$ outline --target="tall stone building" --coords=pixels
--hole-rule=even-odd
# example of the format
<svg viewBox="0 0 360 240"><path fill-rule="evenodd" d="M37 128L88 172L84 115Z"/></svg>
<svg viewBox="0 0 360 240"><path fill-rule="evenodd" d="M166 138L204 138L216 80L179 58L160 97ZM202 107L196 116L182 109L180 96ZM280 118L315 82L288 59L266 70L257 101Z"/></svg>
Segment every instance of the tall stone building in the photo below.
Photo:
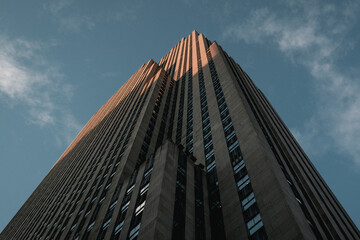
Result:
<svg viewBox="0 0 360 240"><path fill-rule="evenodd" d="M172 50L157 63L152 60L142 66L108 101L88 122L1 234L0 239L360 239L359 231L266 98L236 62L215 42L211 42L202 35L194 31L187 38L183 38Z"/></svg>

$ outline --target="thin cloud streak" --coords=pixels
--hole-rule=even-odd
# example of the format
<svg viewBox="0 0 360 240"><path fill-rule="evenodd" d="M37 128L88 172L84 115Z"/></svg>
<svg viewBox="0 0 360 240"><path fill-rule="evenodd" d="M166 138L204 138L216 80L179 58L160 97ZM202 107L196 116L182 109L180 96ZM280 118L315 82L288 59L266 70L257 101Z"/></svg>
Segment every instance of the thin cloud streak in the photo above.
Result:
<svg viewBox="0 0 360 240"><path fill-rule="evenodd" d="M137 15L137 11L136 7L130 7L124 6L124 7L119 10L120 11L115 12L115 13L110 19L112 18L113 19L117 21L135 20L138 18Z"/></svg>
<svg viewBox="0 0 360 240"><path fill-rule="evenodd" d="M140 15L140 11L143 7L143 1L119 1L113 4L112 8L104 8L107 10L100 9L95 15L90 13L79 4L79 2L72 0L51 0L44 4L43 5L43 10L51 15L52 19L58 24L60 30L70 31L78 33L82 30L93 30L97 26L102 25L104 21L117 22L123 22L128 24L128 21L136 21Z"/></svg>
<svg viewBox="0 0 360 240"><path fill-rule="evenodd" d="M313 77L313 85L319 100L317 112L304 126L305 131L300 133L298 129L292 129L301 143L305 138L307 142L320 141L318 133L314 134L314 126L321 126L326 133L321 138L330 136L338 152L350 155L356 164L360 166L360 149L358 145L360 141L360 96L359 92L360 88L358 77L350 76L345 69L339 69L336 61L350 49L352 39L344 39L350 32L360 10L360 6L358 2L345 3L340 8L330 4L324 6L315 1L302 1L296 2L284 3L284 7L288 10L287 14L280 15L267 8L258 9L251 12L247 21L230 26L224 31L224 38L230 38L244 41L249 44L259 44L272 43L288 58L294 63L304 65Z"/></svg>
<svg viewBox="0 0 360 240"><path fill-rule="evenodd" d="M110 21L126 22L131 21L136 21L140 15L140 11L143 7L143 2L141 1L135 1L137 2L131 1L120 1L122 2L118 2L116 7L107 13L107 20Z"/></svg>
<svg viewBox="0 0 360 240"><path fill-rule="evenodd" d="M12 107L17 107L26 113L25 116L28 123L37 125L41 127L51 126L51 128L56 130L63 140L64 144L69 143L74 136L81 128L73 115L62 105L56 99L69 100L72 94L72 86L63 82L62 77L58 69L47 63L40 53L42 47L47 48L45 44L27 41L23 39L10 39L0 35L0 100Z"/></svg>
<svg viewBox="0 0 360 240"><path fill-rule="evenodd" d="M54 20L58 23L61 28L75 32L79 32L82 28L87 28L85 29L92 30L95 26L95 24L93 20L89 17L85 15L79 15L69 14L67 10L73 6L74 2L73 0L60 0L58 1L52 1L48 2L43 5L44 10L48 12L53 16Z"/></svg>

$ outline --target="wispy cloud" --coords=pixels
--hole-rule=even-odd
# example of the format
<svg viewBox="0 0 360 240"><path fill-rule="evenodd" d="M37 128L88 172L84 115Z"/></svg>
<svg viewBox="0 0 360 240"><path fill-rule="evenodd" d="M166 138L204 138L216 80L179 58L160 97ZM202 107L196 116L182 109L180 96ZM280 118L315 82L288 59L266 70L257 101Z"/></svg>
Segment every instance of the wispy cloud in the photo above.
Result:
<svg viewBox="0 0 360 240"><path fill-rule="evenodd" d="M143 1L129 1L131 0L116 1L109 3L108 7L104 8L99 8L96 12L92 12L89 8L84 8L78 1L70 0L51 0L43 4L43 9L52 16L52 18L59 26L61 30L67 30L75 32L79 32L84 29L91 30L107 21L112 21L128 23L127 21L136 21L141 13L140 12L144 5Z"/></svg>
<svg viewBox="0 0 360 240"><path fill-rule="evenodd" d="M112 10L107 13L107 20L124 21L133 21L137 20L141 10L142 9L144 5L142 1L130 1L124 0L126 1L120 1L116 3Z"/></svg>
<svg viewBox="0 0 360 240"><path fill-rule="evenodd" d="M120 76L120 72L117 72L111 71L109 72L105 72L100 75L102 79L103 78L112 78Z"/></svg>
<svg viewBox="0 0 360 240"><path fill-rule="evenodd" d="M51 14L56 22L60 25L61 28L77 32L84 28L91 30L95 27L95 22L89 17L85 15L79 13L73 14L73 11L68 10L73 8L74 0L59 0L57 1L50 1L43 5L43 8Z"/></svg>
<svg viewBox="0 0 360 240"><path fill-rule="evenodd" d="M53 15L58 15L63 9L68 7L72 5L75 2L72 0L60 0L58 1L51 1L45 4L44 7L44 8L49 10Z"/></svg>
<svg viewBox="0 0 360 240"><path fill-rule="evenodd" d="M111 19L113 19L117 21L132 20L136 20L138 16L137 15L137 10L138 10L136 6L129 7L127 6L123 6L120 10L116 11L110 18Z"/></svg>
<svg viewBox="0 0 360 240"><path fill-rule="evenodd" d="M304 127L305 131L300 133L297 129L292 129L297 138L312 142L318 133L314 134L314 126L321 126L328 137L330 136L338 151L350 155L356 163L360 165L360 149L358 144L360 140L360 84L359 77L350 75L346 69L340 69L336 62L350 50L355 40L349 36L358 18L357 14L360 9L360 4L356 2L344 2L339 6L316 1L291 1L282 3L285 11L280 13L273 9L263 8L250 12L248 20L228 27L224 32L224 37L244 41L250 44L266 44L271 43L287 57L297 64L301 64L308 69L313 78L313 83L318 99L318 107L317 112Z"/></svg>
<svg viewBox="0 0 360 240"><path fill-rule="evenodd" d="M62 139L67 143L69 137L73 138L80 129L80 126L70 112L60 103L58 99L70 100L72 93L72 86L62 81L63 76L56 67L51 66L41 55L42 49L49 47L49 45L37 42L33 42L22 39L10 39L0 35L0 100L8 104L12 107L20 107L22 111L24 110L27 121L32 124L38 125L42 127L51 126L51 128L58 130L58 134L62 135ZM61 115L56 113L61 111Z"/></svg>

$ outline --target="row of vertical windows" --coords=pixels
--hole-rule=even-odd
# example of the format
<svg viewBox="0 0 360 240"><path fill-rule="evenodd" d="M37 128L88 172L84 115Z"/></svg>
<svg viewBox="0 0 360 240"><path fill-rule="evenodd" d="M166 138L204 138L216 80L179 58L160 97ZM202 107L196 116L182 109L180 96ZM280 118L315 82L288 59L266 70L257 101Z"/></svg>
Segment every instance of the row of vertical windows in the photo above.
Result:
<svg viewBox="0 0 360 240"><path fill-rule="evenodd" d="M179 151L178 160L177 174L176 181L175 202L174 207L173 224L172 235L172 239L177 239L181 240L185 239L185 226L186 204L186 174L187 162L186 157L183 151Z"/></svg>
<svg viewBox="0 0 360 240"><path fill-rule="evenodd" d="M195 239L198 240L202 240L206 239L205 230L204 208L203 189L202 175L202 171L199 166L195 165L194 168L194 173L195 179L194 183L195 191Z"/></svg>
<svg viewBox="0 0 360 240"><path fill-rule="evenodd" d="M168 60L169 54L169 52L165 57L161 59L160 67L163 68L164 68Z"/></svg>
<svg viewBox="0 0 360 240"><path fill-rule="evenodd" d="M328 202L332 206L338 216L345 227L349 232L354 239L355 237L353 233L350 229L350 225L354 230L353 225L345 224L344 216L346 220L346 216L341 215L338 210L343 211L339 208L335 208L339 206L335 200L335 204L330 201L331 195L326 194L324 191L324 188L317 188L311 178L309 172L314 179L317 184L321 185L322 181L318 174L313 172L313 168L312 170L307 163L307 157L299 150L298 146L294 140L289 136L288 132L284 129L283 124L279 119L272 107L268 103L262 92L251 84L250 85L256 94L256 96L261 100L262 100L261 104L263 105L264 109L273 122L278 124L274 125L284 140L285 139L289 140L285 142L289 149L293 155L297 162L299 162L300 166L304 173L310 180L311 185L314 187L315 191L323 202L330 215L332 216L336 224L338 225L339 229L344 236L347 236L343 229L334 215L333 211L329 209ZM300 161L297 154L306 160ZM323 191L325 199L321 196L323 195L319 191ZM296 200L300 203L301 202L296 196ZM360 234L356 234L359 236L360 238Z"/></svg>
<svg viewBox="0 0 360 240"><path fill-rule="evenodd" d="M88 192L88 196L86 197L86 201L82 204L81 209L77 217L78 218L82 212L85 206L87 201L90 197L91 192L95 187L96 181L98 180L99 176L98 174L98 176L96 179L96 180L91 188L90 192ZM106 147L98 161L103 158L103 156L105 152L109 146L109 141L107 145L106 143ZM79 227L79 230L77 231L80 231L85 221L84 217ZM114 170L115 169L115 171L118 164L116 164L116 167L114 168L111 175L109 180L111 181L111 179L114 175ZM110 163L109 165L110 167L115 157L114 156L110 159ZM86 210L85 218L89 215L90 211L90 208L87 212ZM110 156L104 158L106 163L109 160ZM116 149L117 152L122 140L120 140L120 141ZM109 169L109 167L108 167L105 172L105 177ZM102 183L105 179L104 176L100 182L102 185ZM109 184L108 182L106 189L107 190L109 186ZM92 198L92 204L94 201L95 198ZM96 164L96 168L99 164L99 162ZM137 88L139 88L141 84L139 84ZM116 140L118 140L119 136L117 136ZM112 149L110 149L110 154L112 151ZM76 224L76 223L77 219L75 222L75 226ZM89 178L88 183L90 180ZM129 113L128 117L130 115ZM99 189L99 188L100 187L96 188ZM114 147L113 145L112 148ZM93 175L92 173L91 176ZM110 134L109 136L111 136ZM102 198L103 200L103 197Z"/></svg>
<svg viewBox="0 0 360 240"><path fill-rule="evenodd" d="M199 85L200 95L200 99L202 119L202 124L204 144L205 162L207 169L207 173L208 199L209 201L210 215L211 235L212 239L225 239L225 233L219 192L218 183L215 160L213 149L210 122L209 120L205 86L203 73L199 45L199 41L197 37L196 39L197 60L198 68ZM205 141L211 141L211 143L205 148Z"/></svg>
<svg viewBox="0 0 360 240"><path fill-rule="evenodd" d="M75 178L69 178L72 179L72 180L69 185L62 190L62 193L60 193L60 196L65 196L64 192L65 192L69 191L71 187L77 179ZM44 228L45 224L42 225L42 232L41 229L38 231L41 231L39 235L38 233L37 236L39 236L43 235L45 231L48 226L49 228L49 224L46 225L46 228L45 227ZM50 212L54 212L56 213L58 211L60 204L55 205L54 203L52 211ZM57 223L57 221L55 221L55 222L51 227L49 231L49 234L51 231L53 230ZM77 176L79 171L80 171L81 167L79 167L77 171L73 172L73 176ZM74 194L80 192L80 190L78 191L73 191L69 199L71 199L72 195L75 198ZM48 215L43 222L43 223L47 221L49 219L50 215ZM68 206L65 213L66 215L69 211L70 206ZM70 201L70 200L68 200L65 205L68 205ZM85 160L84 162L83 160L81 164L84 165ZM78 184L82 183L82 180L79 181ZM72 199L71 204L75 201L73 200ZM72 215L72 211L73 212L72 210L69 215ZM84 179L85 175L81 178ZM36 229L35 230L35 234L36 232L38 228ZM49 237L49 235L48 233L48 236L46 237ZM68 196L68 194L65 195ZM37 226L40 227L40 226L41 225Z"/></svg>
<svg viewBox="0 0 360 240"><path fill-rule="evenodd" d="M38 207L35 212L36 216L31 219L31 223L27 225L27 228L21 232L21 236L14 235L17 237L23 237L28 235L30 230L32 235L36 235L37 237L41 236L50 225L51 224L46 222L49 218L55 214L60 204L58 200L59 198L65 195L63 190L70 188L74 183L76 178L73 178L70 184L65 187L60 194L50 194L46 195L47 199L45 203L42 204L40 210ZM52 191L52 193L55 193L60 190L61 186L63 186L68 178L61 178L60 182L56 181L57 185ZM69 155L63 158L65 165L74 163L74 161L70 162ZM80 147L80 152L84 152L84 144L80 144L79 149ZM42 223L37 224L41 217L45 217L46 218L40 222ZM79 170L71 173L71 174L75 176ZM56 203L51 204L49 203L54 200ZM38 226L36 228L34 232L34 224ZM50 210L46 207L53 206ZM85 143L90 139L84 139ZM80 166L84 164L84 162L80 162ZM39 234L37 231L41 227ZM57 199L54 198L57 195Z"/></svg>
<svg viewBox="0 0 360 240"><path fill-rule="evenodd" d="M171 55L171 62L174 64L169 66L167 71L169 75L170 75L173 80L174 78L174 73L176 65L177 62L173 60L177 57L177 52L179 47L177 46L179 45L177 45Z"/></svg>
<svg viewBox="0 0 360 240"><path fill-rule="evenodd" d="M112 239L117 239L120 235L126 214L128 206L130 202L132 192L135 184L130 184L133 181L135 181L139 166L140 166L147 154L150 144L152 135L156 122L163 94L165 90L167 78L166 73L163 78L162 84L160 88L158 96L156 100L155 104L144 139L139 155L137 165L132 178L127 189L126 193L122 202L121 211L117 218L115 223L115 227L112 233ZM98 239L102 239L105 235L108 225L110 224L113 211L112 205L111 204L107 211L109 213L107 217L103 222L103 228L99 231ZM118 198L117 196L114 200Z"/></svg>
<svg viewBox="0 0 360 240"><path fill-rule="evenodd" d="M138 172L138 168L135 168L128 183L126 191L121 204L120 210L115 221L115 225L111 235L111 239L119 239L120 234L123 228L124 223L128 207L129 207L130 201L133 191L135 185L136 179ZM105 234L106 233L101 233L100 237ZM103 230L106 231L107 227Z"/></svg>
<svg viewBox="0 0 360 240"><path fill-rule="evenodd" d="M99 165L100 161L103 156L102 154L100 158L98 158L97 164L94 166L91 174L89 174L89 177L85 184L84 189L78 197L78 198L75 205L73 207L71 211L72 213L75 209L75 207L78 203L81 198L82 193L83 193L90 181L93 176L96 169ZM86 202L82 204L82 210L86 203L90 198L90 194L89 192L86 198ZM82 212L82 211L79 212L81 213L77 215L75 219L75 223L77 220L80 216ZM76 223L72 225L71 229L74 230ZM95 184L93 184L91 188L91 192L95 187ZM95 183L97 182L100 176L98 175L96 179ZM102 178L100 182L102 184L104 180L104 178ZM69 220L66 220L64 225L66 225L68 221ZM108 158L105 158L105 161L108 161ZM104 149L103 154L105 153L106 149L105 147L105 151ZM107 168L105 172L109 172ZM103 167L100 171L102 172L103 171ZM94 201L93 199L92 202ZM104 168L104 165L103 166Z"/></svg>
<svg viewBox="0 0 360 240"><path fill-rule="evenodd" d="M169 59L169 61L167 62L171 63L167 66L167 70L166 70L171 77L173 78L174 76L174 72L176 65L176 61L173 60L176 59L178 50L179 48L179 44L177 44L173 50L173 51L169 52L171 53ZM171 64L173 65L170 65Z"/></svg>
<svg viewBox="0 0 360 240"><path fill-rule="evenodd" d="M298 144L294 140L290 138L283 126L283 124L272 108L268 103L261 91L257 89L258 97L260 94L260 98L266 103L262 103L266 106L265 109L273 121L278 123L278 125L275 125L284 139L289 139L286 143L288 145L291 152L297 161L300 162L297 156L294 152L292 146L296 152L299 156L303 155L303 162L306 168L306 170L303 165L300 165L306 176L310 179L310 177L307 171L311 174L317 184L321 185L323 182L321 178L318 173L313 171L310 166L306 163L308 160L306 156L299 149ZM360 235L357 231L352 224L346 224L344 220L348 220L346 214L340 206L336 200L334 200L333 196L328 194L330 192L324 192L327 188L317 188L312 181L310 181L311 185L312 185L322 201L323 201L330 214L334 219L340 230L344 236L346 235L343 229L339 224L339 223L326 203L329 202L339 217L341 221L354 239L354 231L360 239ZM323 191L326 199L324 199L318 191ZM334 201L334 202L330 201L330 197ZM270 114L268 108L270 108L271 113ZM348 228L352 228L353 232ZM296 200L299 202L299 199ZM285 134L282 133L285 132Z"/></svg>
<svg viewBox="0 0 360 240"><path fill-rule="evenodd" d="M180 73L180 71L179 71L176 79L175 86L174 98L173 99L172 107L170 120L168 134L168 138L172 138L173 129L175 118L176 109L177 99L179 84L180 82L178 81ZM175 72L176 63L175 61L174 66L170 67L169 72L170 70L171 77L175 77L173 76ZM181 64L182 56L181 54L179 63ZM177 54L175 54L175 57L177 57ZM182 51L184 47L185 46L183 46ZM180 65L179 68L180 70Z"/></svg>
<svg viewBox="0 0 360 240"><path fill-rule="evenodd" d="M181 78L181 85L180 96L178 113L177 126L176 136L175 141L176 144L181 144L183 119L184 103L185 88L186 74L186 70L187 50L187 41L184 41L186 42L182 45L184 46L183 51L185 54L183 62L182 61L182 53L180 61L182 64L183 75ZM179 68L178 73L178 77L181 71L181 68Z"/></svg>
<svg viewBox="0 0 360 240"><path fill-rule="evenodd" d="M116 172L118 166L120 162L122 156L127 146L128 141L131 135L134 128L136 122L149 92L149 88L145 94L141 96L131 114L129 114L127 118L131 117L130 118L127 124L130 128L123 145L121 150L117 158L114 166L112 169L110 176L107 181L106 186L100 196L100 201L96 205L91 217L87 228L85 232L85 239L89 235L95 223L95 220L105 198L108 189ZM103 182L108 174L104 172L102 179L99 183L93 195L92 200L88 205L86 213L83 217L75 234L76 239L84 225L87 218L91 212L92 208L101 188ZM110 160L107 166L107 172L113 164L115 157L110 158L108 155L103 164L104 166L108 159ZM116 149L119 149L121 143L125 135L125 131L121 137ZM98 178L96 178L92 186L95 186ZM91 192L94 188L92 187L88 194L90 197ZM120 191L115 191L116 195ZM98 174L100 177L101 171ZM115 146L113 144L112 148ZM110 152L112 152L110 148ZM124 124L123 127L126 125Z"/></svg>
<svg viewBox="0 0 360 240"><path fill-rule="evenodd" d="M188 85L187 106L187 120L186 139L186 151L190 153L191 155L193 152L193 87L192 66L192 38L190 38L189 56L189 60L188 81Z"/></svg>
<svg viewBox="0 0 360 240"><path fill-rule="evenodd" d="M145 136L140 152L138 161L137 165L139 165L144 161L145 161L149 148L151 140L155 126L163 96L166 86L168 78L166 74L164 74L162 81L162 83L158 94L152 114L150 120Z"/></svg>
<svg viewBox="0 0 360 240"><path fill-rule="evenodd" d="M109 141L110 135L112 138L113 134L111 133L106 135L108 136L104 142L108 142L101 156L97 158L97 163L94 168L92 172L92 174L83 174L82 181L81 179L78 183L79 187L77 192L75 189L72 193L73 199L70 204L74 203L76 195L74 195L75 193L79 194L79 195L76 200L75 204L72 208L70 213L67 219L66 220L64 225L66 225L73 212L74 211L76 206L79 202L83 193L84 193L87 186L91 179L96 168L99 164L100 159L102 158L105 152L109 145ZM55 227L57 225L56 229L58 229L60 226L64 218L58 223L59 218L61 214L59 214L57 219L50 230L47 237L48 237L51 232ZM117 114L118 111L119 113L119 106L123 106L128 104L120 104L112 111L111 115ZM88 164L87 168L92 167L90 166L94 165L94 161L89 165ZM64 215L63 216L69 211L70 205L69 205L66 210ZM51 236L52 239L55 236L56 232L55 230ZM84 178L89 175L90 175L88 180L86 181L85 182ZM130 95L134 96L134 92L138 92L135 89ZM77 223L73 224L71 230L73 230L76 225L76 224ZM116 125L120 124L121 121L116 121L115 124ZM102 184L104 180L104 178L99 182ZM115 139L115 143L118 140L119 136ZM113 152L113 146L109 153ZM112 132L113 130L118 128L117 127L113 127ZM75 219L78 219L79 215L80 214L78 214ZM109 169L107 168L105 172L106 174ZM64 212L65 205L64 207L62 212ZM101 172L104 167L104 165L101 170ZM100 198L103 200L104 198L105 197ZM83 187L81 190L79 188ZM99 177L98 175L97 180ZM93 185L92 190L94 187ZM70 198L68 199L71 199L71 195ZM68 200L67 205L69 202ZM81 210L80 215L82 212ZM108 160L108 158L105 159ZM82 168L77 168L80 169Z"/></svg>
<svg viewBox="0 0 360 240"><path fill-rule="evenodd" d="M161 121L161 123L155 149L161 145L163 141L166 125L168 114L170 108L170 104L172 93L173 88L174 84L174 81L171 77L170 81L170 85L167 96L164 109L163 115Z"/></svg>
<svg viewBox="0 0 360 240"><path fill-rule="evenodd" d="M123 184L119 183L116 188L111 200L103 221L103 223L99 232L97 239L103 239L106 233L106 231L111 221L111 218L118 201L118 198Z"/></svg>
<svg viewBox="0 0 360 240"><path fill-rule="evenodd" d="M270 147L282 170L286 179L296 198L309 224L315 235L319 239L323 239L313 220L299 193L278 153L277 152L274 145L271 140L272 138L279 150L291 173L294 177L300 189L310 206L321 226L326 234L327 238L332 238L321 218L313 205L306 192L296 175L290 164L288 160L280 149L276 140L273 135L271 131L269 131L271 138L265 129L264 124L268 130L269 127L261 114L258 115L257 111L259 111L258 107L252 104L253 100L247 89L245 89L241 82L243 81L241 77L237 74L237 72L231 60L230 62L227 55L227 60L236 77L240 87L241 88L248 103L260 127L268 142ZM262 120L261 122L260 117Z"/></svg>
<svg viewBox="0 0 360 240"><path fill-rule="evenodd" d="M106 177L109 170L109 169L106 164L108 160L107 159L109 158L106 158L96 178L89 192L85 202L89 201L91 194L92 191L96 188L96 189L87 208L86 213L89 213L85 216L89 216L91 212L91 209L95 202L97 198L103 183L104 183ZM100 197L100 201L96 205L95 210L92 215L89 222L93 223L101 206L101 205L105 198L106 192L103 192ZM78 214L74 220L72 225L65 238L69 238L71 234L76 227L78 219L79 219L80 215ZM75 234L75 238L77 237L85 222L85 221L84 217L78 228L79 229L77 233ZM105 166L106 166L106 169L103 176L99 182L97 185L98 179L103 175L101 175ZM110 160L108 164L111 166L113 161L114 160ZM84 202L82 207L85 206Z"/></svg>
<svg viewBox="0 0 360 240"><path fill-rule="evenodd" d="M144 172L140 185L140 189L137 198L135 206L135 209L131 220L129 232L127 238L131 240L136 239L138 235L141 223L142 214L143 212L146 201L147 192L149 188L150 181L153 167L154 160L154 156L152 154L146 163Z"/></svg>
<svg viewBox="0 0 360 240"><path fill-rule="evenodd" d="M225 100L220 82L217 73L215 65L211 56L210 49L206 52L209 65L213 86L216 96L219 111L225 135L231 162L233 167L234 177L237 184L240 200L242 204L243 215L249 235L251 239L267 239L267 238L256 201L250 182L237 138L232 123L229 111Z"/></svg>
<svg viewBox="0 0 360 240"><path fill-rule="evenodd" d="M114 161L114 158L111 158L110 161L107 166L106 171L103 176L101 182L99 182L98 186L89 205L88 205L86 213L83 217L77 230L75 237L77 237L82 229L85 223L86 219L89 215L91 213L91 209L94 204L94 200L96 200L98 194L105 179L108 174L107 173ZM100 199L104 199L108 189L111 184L113 176L114 176L117 168L120 162L121 157L123 153L123 148L124 150L127 146L126 142L122 148L113 168L107 181L106 186L103 191L101 195ZM103 201L100 200L93 213L89 224L85 234L88 235L91 230L94 224L94 221ZM85 199L89 199L91 192L94 188L96 181L95 181L88 194L89 197ZM123 139L125 134L123 134L118 144L120 145ZM117 192L120 190L121 185L117 185L117 189L115 192ZM81 208L82 210L84 206L85 208L86 200ZM108 158L106 158L104 162L104 165L106 161L107 163ZM75 224L76 224L76 219L74 220ZM129 136L130 134L130 130L128 134Z"/></svg>
<svg viewBox="0 0 360 240"><path fill-rule="evenodd" d="M296 199L304 214L308 222L314 233L318 239L322 239L321 235L305 205L304 206L302 198L299 193L296 187L287 170L282 162L280 157L271 139L273 140L290 171L295 180L304 196L309 204L313 212L325 233L328 238L332 238L330 233L324 223L320 215L317 211L299 180L294 171L290 165L289 160L285 156L271 131L269 131L270 135L269 136L261 122L259 117L256 114L256 118L275 156L281 168L288 183L294 194ZM270 129L266 122L264 122L265 128ZM260 117L263 118L263 116Z"/></svg>
<svg viewBox="0 0 360 240"><path fill-rule="evenodd" d="M170 138L171 140L172 135L174 122L176 107L177 96L178 94L179 81L176 81L175 84L175 88L173 100L172 105L170 120L169 125L168 134L168 138Z"/></svg>
<svg viewBox="0 0 360 240"><path fill-rule="evenodd" d="M89 215L91 213L91 209L96 199L102 184L105 179L110 168L115 158L115 154L111 159L109 155L105 158L103 165L110 159L110 161L101 181L87 209L85 214L82 219L79 225L75 236L77 236L81 230L85 223L86 219ZM111 183L112 178L115 174L116 169L119 164L122 155L127 145L127 140L125 142L122 149L116 161L116 163L113 169L106 185L107 186L101 196L101 200L99 201L100 205L104 199L107 190ZM78 218L82 212L87 202L90 198L90 196L100 176L98 175L89 192L86 198L81 207L80 211L73 224L73 226L76 226L76 222ZM132 114L128 114L127 119L131 116L128 125L132 122L133 117L140 103L142 98L141 97L134 109ZM99 165L100 161L103 157L106 151L109 146L109 142L108 142L101 156L98 160L96 167ZM121 143L125 133L124 133L121 138L116 148L116 152L119 148ZM130 137L133 129L133 125L129 131L128 136ZM94 212L96 216L98 210L100 206L97 206ZM113 152L114 144L110 149L109 153ZM64 228L63 226L62 232L65 228L68 220L67 218L66 223ZM136 122L137 117L133 120ZM138 90L141 83L137 87ZM116 141L119 137L119 134L116 139ZM107 135L111 137L111 134ZM91 227L87 229L91 230ZM61 233L57 236L58 238ZM145 102L142 102L142 106L143 104ZM93 223L90 223L90 227L91 225Z"/></svg>
<svg viewBox="0 0 360 240"><path fill-rule="evenodd" d="M194 166L194 176L195 198L195 239L200 240L205 239L205 230L204 209L203 192L202 175L202 171L198 166ZM186 151L192 155L193 151L193 84L192 61L192 39L190 36L190 47L189 51L190 53L189 57L188 90L187 124L186 139Z"/></svg>
<svg viewBox="0 0 360 240"><path fill-rule="evenodd" d="M178 157L178 164L176 182L175 200L174 209L173 220L172 239L185 239L185 226L186 204L186 163L187 163L185 154L180 150ZM188 41L185 40L183 52L185 52L184 56L184 60L180 59L180 63L182 63L183 76L181 78L181 85L179 105L178 114L177 125L177 129L175 141L176 144L181 144L184 106L186 76L187 74L186 69L186 65L188 48ZM178 75L181 71L181 67L179 69ZM190 80L188 78L188 83Z"/></svg>
<svg viewBox="0 0 360 240"><path fill-rule="evenodd" d="M136 203L135 207L135 211L132 218L128 235L128 239L136 239L139 232L141 222L142 212L144 208L146 199L146 195L149 185L152 169L154 159L152 155L147 163L145 167L144 175L140 187L140 191ZM136 168L139 168L147 154L153 132L156 122L166 85L168 77L166 73L163 78L162 84L160 88L158 96L156 100L155 104L146 134L139 156L139 160Z"/></svg>
<svg viewBox="0 0 360 240"><path fill-rule="evenodd" d="M38 237L42 236L50 225L49 219L50 219L51 222L51 218L50 217L57 212L59 207L60 207L60 204L53 204L53 206L50 211L45 218L41 223L42 224L38 225L34 232L34 236L35 235ZM65 187L60 194L63 196L66 194L64 194L65 190L68 191L69 191L71 187L74 183L76 179L77 178L73 178L73 179L68 186ZM50 227L50 232L56 225L56 223ZM75 170L75 175L78 171L80 170L76 171ZM68 205L69 201L69 199L67 203ZM44 204L47 205L49 204ZM73 192L72 194L74 194Z"/></svg>

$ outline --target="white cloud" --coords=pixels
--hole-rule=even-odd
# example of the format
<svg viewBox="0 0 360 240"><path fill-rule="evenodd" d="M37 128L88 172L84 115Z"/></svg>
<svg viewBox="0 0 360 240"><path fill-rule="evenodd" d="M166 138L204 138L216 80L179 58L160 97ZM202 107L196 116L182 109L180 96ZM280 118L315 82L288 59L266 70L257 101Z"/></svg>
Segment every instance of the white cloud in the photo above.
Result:
<svg viewBox="0 0 360 240"><path fill-rule="evenodd" d="M0 35L0 99L5 103L21 108L21 111L26 113L25 117L29 123L41 126L41 127L50 126L54 129L57 129L66 143L70 142L68 138L73 138L76 132L80 130L80 127L76 120L66 108L56 100L63 99L70 100L72 93L72 86L62 81L62 76L56 68L47 63L40 53L41 49L48 46L37 42L32 42L21 39L10 39ZM63 112L59 116L57 112Z"/></svg>
<svg viewBox="0 0 360 240"><path fill-rule="evenodd" d="M38 44L17 39L13 41L11 41L4 37L0 37L0 94L9 98L13 101L25 103L28 107L28 111L31 117L30 121L43 126L54 122L53 118L50 113L53 111L54 106L49 100L47 95L45 93L41 93L41 89L45 86L49 85L49 79L51 74L47 74L28 67L24 63L31 59L35 60L39 57L33 52L38 50Z"/></svg>
<svg viewBox="0 0 360 240"><path fill-rule="evenodd" d="M354 39L349 38L344 39L353 29L360 7L358 2L346 2L339 6L316 1L291 1L283 3L286 13L279 14L275 9L263 8L250 12L249 19L240 24L235 24L227 28L224 32L224 37L244 41L250 44L254 43L263 44L271 42L284 54L295 63L304 65L313 77L313 83L318 99L318 113L309 120L310 124L305 124L305 132L300 134L298 130L293 129L293 133L302 141L305 137L307 141L314 141L315 135L313 126L321 126L327 135L331 137L338 151L350 155L356 163L360 165L360 150L359 146L360 138L360 82L358 76L350 76L345 69L339 69L336 61L349 50Z"/></svg>
<svg viewBox="0 0 360 240"><path fill-rule="evenodd" d="M15 98L19 95L25 95L29 88L29 83L27 78L28 76L25 71L16 67L13 62L12 59L8 59L4 56L0 56L0 88L2 92L6 93L9 97L14 98Z"/></svg>

